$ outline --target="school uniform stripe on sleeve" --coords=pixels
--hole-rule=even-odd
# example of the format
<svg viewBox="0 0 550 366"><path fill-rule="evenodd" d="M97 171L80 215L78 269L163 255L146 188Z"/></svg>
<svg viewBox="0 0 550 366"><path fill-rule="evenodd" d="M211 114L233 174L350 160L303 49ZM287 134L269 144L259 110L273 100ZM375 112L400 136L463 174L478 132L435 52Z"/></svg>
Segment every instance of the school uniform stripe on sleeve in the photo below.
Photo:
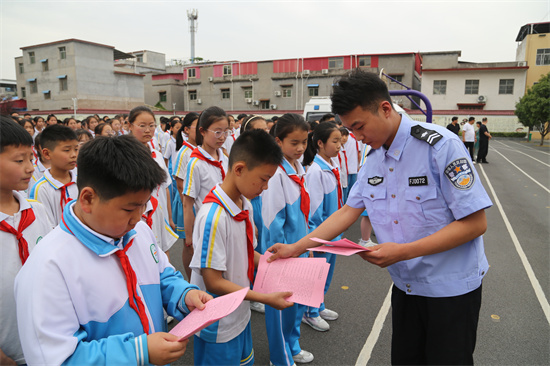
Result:
<svg viewBox="0 0 550 366"><path fill-rule="evenodd" d="M207 216L206 222L204 227L202 248L201 257L201 268L208 268L211 266L214 243L218 224L220 216L224 208L216 204L212 204Z"/></svg>
<svg viewBox="0 0 550 366"><path fill-rule="evenodd" d="M188 147L184 147L178 154L176 163L177 169L175 173L172 175L178 176L182 168L182 162L185 152L189 149Z"/></svg>
<svg viewBox="0 0 550 366"><path fill-rule="evenodd" d="M43 184L47 182L45 178L43 177L33 186L30 193L29 194L29 198L32 199L37 199L38 191Z"/></svg>
<svg viewBox="0 0 550 366"><path fill-rule="evenodd" d="M164 225L167 232L171 235L177 239L179 239L179 236L172 230L171 226L167 223L166 218L164 221Z"/></svg>
<svg viewBox="0 0 550 366"><path fill-rule="evenodd" d="M195 158L191 158L187 166L187 176L186 185L184 191L185 196L190 194L190 192L192 184L194 167L199 160L200 159Z"/></svg>

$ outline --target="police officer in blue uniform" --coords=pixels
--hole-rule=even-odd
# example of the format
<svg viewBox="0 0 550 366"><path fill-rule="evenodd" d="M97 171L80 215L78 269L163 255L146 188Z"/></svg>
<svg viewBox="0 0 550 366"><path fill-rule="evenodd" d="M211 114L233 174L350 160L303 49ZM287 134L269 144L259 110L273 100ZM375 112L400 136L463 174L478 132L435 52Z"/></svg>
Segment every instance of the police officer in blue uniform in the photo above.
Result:
<svg viewBox="0 0 550 366"><path fill-rule="evenodd" d="M355 70L338 81L333 90L332 103L333 110L358 139L372 146L368 164L363 167L344 207L335 213L313 232L293 245L276 245L269 249L275 254L272 258L295 256L318 244L308 239L314 237L331 240L352 225L366 208L380 244L360 254L367 261L381 267L387 267L394 283L392 294L392 364L472 364L481 299L481 282L489 267L485 256L482 236L487 226L485 212L492 204L474 168L468 152L457 136L443 127L414 121L394 110L386 85L376 74Z"/></svg>

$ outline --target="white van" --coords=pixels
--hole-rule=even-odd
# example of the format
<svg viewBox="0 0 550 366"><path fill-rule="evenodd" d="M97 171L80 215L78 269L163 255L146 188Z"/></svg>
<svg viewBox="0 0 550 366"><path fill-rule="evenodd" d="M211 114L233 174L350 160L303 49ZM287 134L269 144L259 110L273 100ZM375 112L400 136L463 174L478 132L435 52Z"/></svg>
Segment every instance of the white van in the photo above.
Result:
<svg viewBox="0 0 550 366"><path fill-rule="evenodd" d="M312 97L305 105L303 115L304 119L308 122L315 121L319 121L323 115L328 113L332 113L331 105L331 101L330 97ZM406 112L397 104L393 103L394 109L400 114L405 114L410 118Z"/></svg>

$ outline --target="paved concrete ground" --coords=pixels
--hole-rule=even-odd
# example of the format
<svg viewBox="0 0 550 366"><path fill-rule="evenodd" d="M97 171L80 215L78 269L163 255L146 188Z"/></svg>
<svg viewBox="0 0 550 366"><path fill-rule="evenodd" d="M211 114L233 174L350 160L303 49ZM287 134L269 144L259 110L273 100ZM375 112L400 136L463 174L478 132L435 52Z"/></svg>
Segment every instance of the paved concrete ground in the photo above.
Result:
<svg viewBox="0 0 550 366"><path fill-rule="evenodd" d="M480 177L494 204L487 212L488 229L484 237L487 256L491 267L483 283L483 302L480 316L475 361L477 365L550 365L550 307L547 302L550 297L550 146L539 147L537 142L528 143L518 139L494 139L490 141L489 164L476 165ZM390 365L391 317L386 297L391 286L391 280L386 270L371 265L357 256L338 258L334 278L326 299L327 307L340 312L340 319L331 323L331 330L321 334L303 324L301 343L303 348L314 353L315 359L310 365ZM269 365L269 355L263 315L252 312L252 320L256 365ZM172 261L181 271L181 240L171 250ZM186 353L175 365L192 365L192 340ZM352 240L359 240L360 234L358 222L343 235Z"/></svg>

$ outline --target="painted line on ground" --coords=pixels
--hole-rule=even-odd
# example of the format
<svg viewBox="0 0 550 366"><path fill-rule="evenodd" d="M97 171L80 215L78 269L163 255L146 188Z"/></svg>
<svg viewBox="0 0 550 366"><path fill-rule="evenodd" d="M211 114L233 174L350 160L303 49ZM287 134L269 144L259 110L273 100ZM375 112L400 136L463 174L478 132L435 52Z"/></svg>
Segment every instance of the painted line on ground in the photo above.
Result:
<svg viewBox="0 0 550 366"><path fill-rule="evenodd" d="M496 149L492 148L492 150L499 154L513 166L516 168L534 182L545 190L550 194L550 189L549 189L540 183L524 171L511 161L507 158L501 153Z"/></svg>
<svg viewBox="0 0 550 366"><path fill-rule="evenodd" d="M505 144L499 141L497 141L501 144L511 149L511 151L513 151L524 155L544 165L548 167L550 167L550 164L544 162L540 160L535 158L528 154L513 148L514 147Z"/></svg>
<svg viewBox="0 0 550 366"><path fill-rule="evenodd" d="M355 364L357 366L366 366L372 354L373 349L377 342L384 324L386 318L388 313L391 306L391 296L393 284L391 285L378 314L374 322L371 332L368 337L359 355Z"/></svg>
<svg viewBox="0 0 550 366"><path fill-rule="evenodd" d="M517 144L523 147L525 147L531 150L542 153L548 155L550 155L550 153L543 151L539 150L536 148L526 145L524 145L520 143L511 141L511 143Z"/></svg>
<svg viewBox="0 0 550 366"><path fill-rule="evenodd" d="M538 280L518 239L511 225L496 193L487 175L484 170L483 166L479 166L480 171L482 172L493 197L495 203L503 219L516 250L525 269L534 291L549 324L550 324L550 305Z"/></svg>

